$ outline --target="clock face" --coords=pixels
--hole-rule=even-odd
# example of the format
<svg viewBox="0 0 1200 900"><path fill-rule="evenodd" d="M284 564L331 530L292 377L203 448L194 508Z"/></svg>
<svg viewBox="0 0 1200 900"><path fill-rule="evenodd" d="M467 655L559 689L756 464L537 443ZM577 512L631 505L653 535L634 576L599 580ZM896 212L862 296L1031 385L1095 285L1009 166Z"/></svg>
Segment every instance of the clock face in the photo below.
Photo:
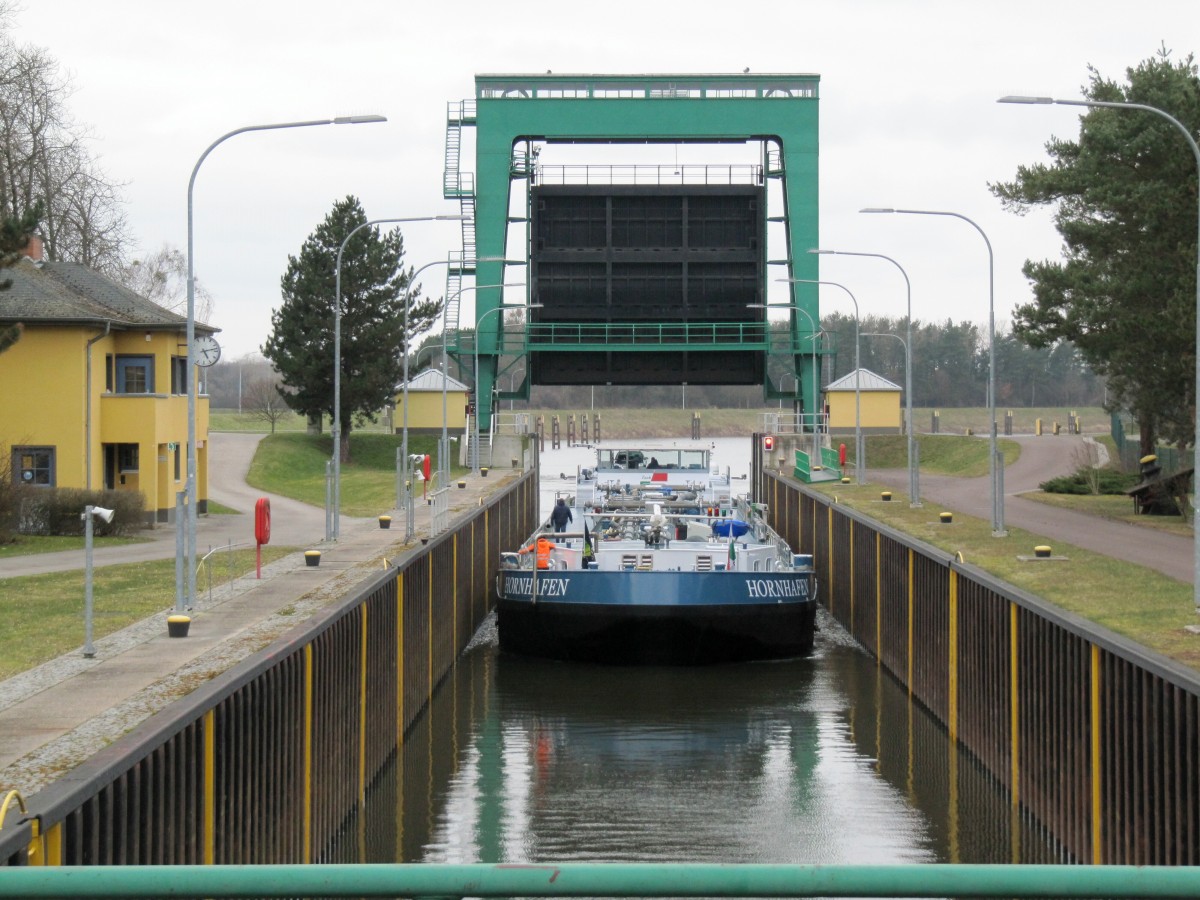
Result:
<svg viewBox="0 0 1200 900"><path fill-rule="evenodd" d="M202 367L211 366L219 360L221 351L218 343L215 338L210 335L204 335L196 338L194 342L195 360L196 364Z"/></svg>

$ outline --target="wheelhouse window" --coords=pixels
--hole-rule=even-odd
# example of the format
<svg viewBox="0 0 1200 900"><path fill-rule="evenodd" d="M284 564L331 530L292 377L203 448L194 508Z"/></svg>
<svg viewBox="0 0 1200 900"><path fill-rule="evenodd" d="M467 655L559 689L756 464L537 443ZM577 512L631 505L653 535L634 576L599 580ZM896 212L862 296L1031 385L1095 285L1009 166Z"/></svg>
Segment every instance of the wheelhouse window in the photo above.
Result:
<svg viewBox="0 0 1200 900"><path fill-rule="evenodd" d="M152 393L154 389L154 360L152 356L118 356L116 362L116 393L136 394L141 393Z"/></svg>
<svg viewBox="0 0 1200 900"><path fill-rule="evenodd" d="M12 467L14 480L27 485L51 487L55 485L55 447L34 447L26 446L24 447L14 447L12 451Z"/></svg>

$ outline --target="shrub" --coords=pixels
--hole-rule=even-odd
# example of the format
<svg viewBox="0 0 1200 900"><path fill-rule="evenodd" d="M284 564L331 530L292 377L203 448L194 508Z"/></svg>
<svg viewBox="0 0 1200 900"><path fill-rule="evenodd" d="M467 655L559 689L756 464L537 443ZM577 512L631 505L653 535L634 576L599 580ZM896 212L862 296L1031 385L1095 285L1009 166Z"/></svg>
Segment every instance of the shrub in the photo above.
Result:
<svg viewBox="0 0 1200 900"><path fill-rule="evenodd" d="M1135 474L1127 474L1108 467L1095 469L1082 468L1070 475L1060 476L1042 483L1038 486L1047 493L1088 495L1093 494L1118 495L1137 484L1139 477Z"/></svg>
<svg viewBox="0 0 1200 900"><path fill-rule="evenodd" d="M7 453L0 452L0 544L9 543L14 539L17 529L21 499L26 490L25 486L13 480L11 476L10 460Z"/></svg>
<svg viewBox="0 0 1200 900"><path fill-rule="evenodd" d="M93 517L94 535L120 535L132 533L143 526L144 497L140 492L59 488L43 489L25 489L19 508L19 531L24 534L49 535L83 535L85 526L82 515L87 505L111 508L116 512L110 524L98 517Z"/></svg>

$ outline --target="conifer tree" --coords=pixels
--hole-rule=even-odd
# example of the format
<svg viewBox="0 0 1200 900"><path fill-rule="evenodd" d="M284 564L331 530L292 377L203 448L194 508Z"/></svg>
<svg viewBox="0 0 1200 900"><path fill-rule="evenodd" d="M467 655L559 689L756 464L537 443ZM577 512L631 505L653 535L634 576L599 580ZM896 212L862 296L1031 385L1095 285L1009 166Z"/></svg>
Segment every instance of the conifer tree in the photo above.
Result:
<svg viewBox="0 0 1200 900"><path fill-rule="evenodd" d="M0 268L10 267L20 260L22 252L28 244L30 235L36 230L41 213L40 204L19 217L0 219ZM0 353L4 352L19 340L23 332L23 324L19 322L0 327ZM7 279L0 279L0 291L8 289L12 282Z"/></svg>
<svg viewBox="0 0 1200 900"><path fill-rule="evenodd" d="M414 272L403 268L404 241L398 228L383 234L373 225L357 231L343 250L341 266L341 459L349 462L349 438L352 423L371 422L394 396L403 376L403 355L409 346L404 333L405 295ZM350 196L335 203L332 210L305 242L298 256L291 256L281 281L282 305L272 312L272 333L261 349L282 376L281 394L291 409L304 416L332 417L333 395L335 269L339 249L349 233L369 221L357 198ZM430 329L441 310L441 301L421 299L419 286L413 286L408 315L409 338Z"/></svg>
<svg viewBox="0 0 1200 900"><path fill-rule="evenodd" d="M1140 110L1092 107L1081 117L1078 141L1053 138L1045 145L1051 162L1019 167L1014 181L989 185L1008 209L1020 213L1033 206L1051 206L1064 244L1062 260L1026 261L1023 271L1034 287L1035 301L1016 308L1015 332L1032 347L1048 347L1063 339L1073 342L1087 363L1108 379L1110 404L1127 407L1139 422L1142 452L1151 452L1158 436L1184 444L1191 443L1194 411L1197 174L1195 160L1179 132L1165 118ZM1193 134L1200 128L1200 78L1192 55L1174 63L1165 47L1155 56L1126 71L1127 85L1108 80L1092 67L1082 96L1093 101L1130 102L1156 107L1173 116Z"/></svg>

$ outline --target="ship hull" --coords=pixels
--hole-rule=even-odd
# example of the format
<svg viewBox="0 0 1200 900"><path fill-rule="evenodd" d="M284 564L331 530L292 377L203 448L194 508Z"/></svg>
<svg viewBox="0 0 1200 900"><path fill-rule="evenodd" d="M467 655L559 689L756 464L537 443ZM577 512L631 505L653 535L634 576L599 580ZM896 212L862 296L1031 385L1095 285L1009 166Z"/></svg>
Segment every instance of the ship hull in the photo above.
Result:
<svg viewBox="0 0 1200 900"><path fill-rule="evenodd" d="M735 573L560 571L538 573L536 603L533 596L534 578L530 571L501 571L498 580L498 628L502 651L572 661L633 665L702 665L731 662L791 658L806 655L813 648L816 602L815 578L812 572Z"/></svg>

